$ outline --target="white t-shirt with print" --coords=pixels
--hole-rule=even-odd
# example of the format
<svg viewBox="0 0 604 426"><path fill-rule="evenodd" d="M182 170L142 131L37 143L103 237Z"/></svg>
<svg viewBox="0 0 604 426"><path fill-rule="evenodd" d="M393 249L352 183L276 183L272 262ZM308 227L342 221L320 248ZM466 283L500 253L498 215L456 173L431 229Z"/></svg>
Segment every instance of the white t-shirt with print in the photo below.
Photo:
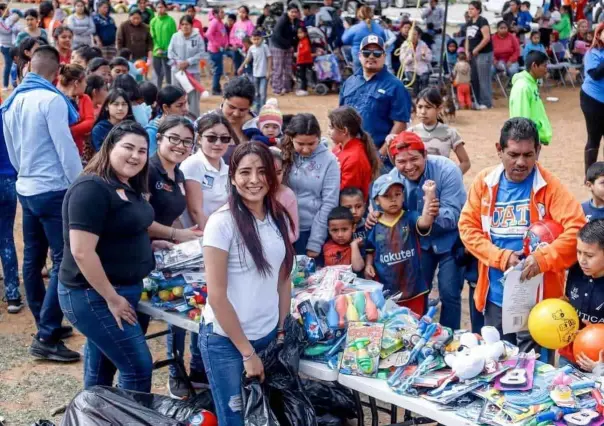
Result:
<svg viewBox="0 0 604 426"><path fill-rule="evenodd" d="M227 296L235 311L242 327L244 333L249 340L255 340L263 337L270 333L277 325L279 317L279 299L278 290L279 272L285 257L286 250L284 241L274 221L268 214L263 222L256 218L255 222L266 259L271 267L270 272L264 277L257 269L249 251L242 240L228 205L224 207L210 216L204 232L203 247L214 247L228 252L227 275ZM210 303L207 303L204 312L204 319L207 324L213 323L214 332L226 337L226 334L215 319Z"/></svg>
<svg viewBox="0 0 604 426"><path fill-rule="evenodd" d="M183 173L186 180L190 180L200 183L203 194L203 212L207 217L227 203L228 199L229 186L228 167L222 158L220 161L220 169L218 170L211 165L203 152L200 150L182 162L180 169ZM192 227L194 223L186 209L181 217L181 221L184 227Z"/></svg>

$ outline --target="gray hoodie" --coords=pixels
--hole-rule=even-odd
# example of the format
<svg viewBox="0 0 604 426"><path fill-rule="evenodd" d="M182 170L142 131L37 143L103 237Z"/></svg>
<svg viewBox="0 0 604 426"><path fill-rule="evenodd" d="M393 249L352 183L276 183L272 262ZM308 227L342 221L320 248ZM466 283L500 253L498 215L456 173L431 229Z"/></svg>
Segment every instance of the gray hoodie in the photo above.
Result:
<svg viewBox="0 0 604 426"><path fill-rule="evenodd" d="M5 47L9 47L13 46L13 39L21 29L18 23L20 17L16 14L12 14L5 18L0 18L0 46Z"/></svg>
<svg viewBox="0 0 604 426"><path fill-rule="evenodd" d="M340 170L338 162L335 156L324 144L320 143L313 153L308 157L303 157L295 153L294 162L288 176L288 185L295 193L298 203L300 232L310 231L310 235L306 249L319 253L327 238L328 231L327 220L329 214L339 203L340 177Z"/></svg>
<svg viewBox="0 0 604 426"><path fill-rule="evenodd" d="M204 42L198 30L194 29L192 34L186 39L181 30L179 31L172 36L168 49L168 58L173 72L178 72L178 63L186 60L189 64L186 70L187 71L192 74L199 74L200 72L199 65L200 59L204 56L206 51Z"/></svg>
<svg viewBox="0 0 604 426"><path fill-rule="evenodd" d="M68 17L67 22L67 26L72 30L74 35L73 38L72 47L75 51L80 45L85 45L92 46L92 36L95 34L96 30L93 19L89 16L85 16L84 18L78 18L75 14Z"/></svg>

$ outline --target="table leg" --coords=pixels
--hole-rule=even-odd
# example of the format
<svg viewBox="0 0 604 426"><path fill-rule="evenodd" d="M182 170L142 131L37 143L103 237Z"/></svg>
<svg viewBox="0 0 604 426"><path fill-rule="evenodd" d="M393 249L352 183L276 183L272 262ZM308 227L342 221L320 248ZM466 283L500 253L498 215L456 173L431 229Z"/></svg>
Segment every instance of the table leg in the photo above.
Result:
<svg viewBox="0 0 604 426"><path fill-rule="evenodd" d="M372 426L379 426L379 415L375 398L371 397L368 397L369 401L371 414L372 418Z"/></svg>
<svg viewBox="0 0 604 426"><path fill-rule="evenodd" d="M360 426L364 426L364 416L363 407L361 401L360 395L358 391L353 390L353 394L355 402L357 414L357 425Z"/></svg>
<svg viewBox="0 0 604 426"><path fill-rule="evenodd" d="M397 417L398 408L396 405L392 404L391 407L391 420L390 420L392 424L396 424L398 415Z"/></svg>

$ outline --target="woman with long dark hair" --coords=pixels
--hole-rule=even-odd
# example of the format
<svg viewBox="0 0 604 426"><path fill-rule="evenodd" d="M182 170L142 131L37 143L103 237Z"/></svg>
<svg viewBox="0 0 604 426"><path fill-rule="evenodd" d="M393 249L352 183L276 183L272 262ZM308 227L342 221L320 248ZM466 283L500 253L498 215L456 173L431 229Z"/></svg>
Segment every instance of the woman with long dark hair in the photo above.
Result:
<svg viewBox="0 0 604 426"><path fill-rule="evenodd" d="M119 125L122 121L131 120L135 120L132 111L132 106L129 100L128 96L124 90L117 88L110 91L94 124L91 135L91 145L95 152L99 152L106 137L114 126Z"/></svg>
<svg viewBox="0 0 604 426"><path fill-rule="evenodd" d="M279 186L271 153L264 144L257 142L239 145L233 154L229 171L229 204L210 216L203 240L208 292L208 303L204 312L204 323L200 326L199 344L214 400L219 424L232 426L243 425L243 406L241 394L241 378L244 371L248 377L264 378L264 367L257 353L266 348L271 341L284 337L283 325L290 309L291 297L289 274L295 255L288 234L289 228L293 226L291 219L276 197Z"/></svg>
<svg viewBox="0 0 604 426"><path fill-rule="evenodd" d="M72 48L75 49L83 45L91 46L93 41L93 37L96 33L96 28L93 20L83 0L77 0L74 5L74 13L67 18L66 23L68 27L72 30L74 35Z"/></svg>
<svg viewBox="0 0 604 426"><path fill-rule="evenodd" d="M587 143L585 149L585 169L586 173L590 165L597 161L599 148L604 132L604 23L600 23L595 32L594 40L592 46L585 55L584 61L585 77L580 94L580 103L582 111L584 115L587 129Z"/></svg>
<svg viewBox="0 0 604 426"><path fill-rule="evenodd" d="M119 371L119 385L120 389L147 392L151 390L152 358L135 311L143 289L142 279L155 267L148 229L154 218L153 209L144 196L148 193L148 136L144 129L134 121L126 121L117 125L108 135L100 150L67 191L63 205L63 233L65 241L65 250L59 273L59 301L65 317L87 338L84 368L84 387L89 388L96 385L112 386L115 372ZM153 244L158 248L170 247L168 243L161 241Z"/></svg>
<svg viewBox="0 0 604 426"><path fill-rule="evenodd" d="M329 214L339 203L340 177L340 170L337 159L325 144L320 141L321 133L319 123L314 115L308 113L296 114L287 126L282 143L284 176L283 180L295 193L298 201L300 221L300 230L299 237L295 244L296 254L305 254L310 257L317 258L327 237L327 219Z"/></svg>

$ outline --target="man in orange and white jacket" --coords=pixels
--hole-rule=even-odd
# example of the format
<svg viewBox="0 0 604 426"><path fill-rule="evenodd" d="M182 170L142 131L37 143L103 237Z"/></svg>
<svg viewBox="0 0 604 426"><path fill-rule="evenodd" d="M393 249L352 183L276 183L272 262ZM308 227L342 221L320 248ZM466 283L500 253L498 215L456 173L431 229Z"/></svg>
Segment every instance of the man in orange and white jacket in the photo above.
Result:
<svg viewBox="0 0 604 426"><path fill-rule="evenodd" d="M460 215L459 228L461 238L467 250L479 260L478 282L474 294L474 302L477 310L485 314L485 325L496 326L505 339L520 346L522 350L538 349L527 332L503 336L502 329L502 318L503 288L499 281L504 272L521 261L522 240L525 232L531 224L544 219L551 219L561 224L565 231L552 243L539 248L526 258L521 279L529 279L542 273L544 277L542 293L544 298L556 298L564 295L565 270L576 262L576 234L586 221L579 203L554 175L537 162L540 146L537 128L531 120L524 118L512 118L504 124L499 141L496 145L502 164L481 171L475 179L469 191L467 201Z"/></svg>

